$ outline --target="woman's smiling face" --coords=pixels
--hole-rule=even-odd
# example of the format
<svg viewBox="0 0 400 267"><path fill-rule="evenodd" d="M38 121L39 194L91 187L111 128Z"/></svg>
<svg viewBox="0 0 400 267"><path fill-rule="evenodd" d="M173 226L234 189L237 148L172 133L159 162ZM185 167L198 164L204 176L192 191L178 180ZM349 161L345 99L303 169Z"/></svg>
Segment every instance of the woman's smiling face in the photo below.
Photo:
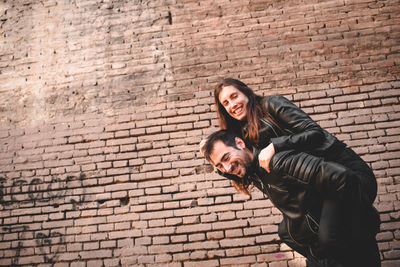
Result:
<svg viewBox="0 0 400 267"><path fill-rule="evenodd" d="M230 116L237 120L241 121L246 119L247 111L247 104L249 100L248 97L235 87L230 85L231 86L226 86L221 89L218 100L225 109Z"/></svg>

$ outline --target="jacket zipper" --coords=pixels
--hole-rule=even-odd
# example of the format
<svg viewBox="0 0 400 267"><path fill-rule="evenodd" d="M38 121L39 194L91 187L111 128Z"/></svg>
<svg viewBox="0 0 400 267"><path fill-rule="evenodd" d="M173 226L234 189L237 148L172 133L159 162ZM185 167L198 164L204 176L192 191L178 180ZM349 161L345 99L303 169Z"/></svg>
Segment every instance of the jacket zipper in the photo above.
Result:
<svg viewBox="0 0 400 267"><path fill-rule="evenodd" d="M267 123L267 125L271 130L272 128L272 130L277 138L278 136L278 135L273 126L269 121L264 118L262 118L261 121L265 123L266 125Z"/></svg>
<svg viewBox="0 0 400 267"><path fill-rule="evenodd" d="M290 220L288 220L285 216L286 224L288 229L288 233L291 239L298 245L302 247L308 247L305 245L300 243L292 236L290 226Z"/></svg>
<svg viewBox="0 0 400 267"><path fill-rule="evenodd" d="M268 184L268 187L274 190L281 192L287 193L288 191L274 185Z"/></svg>
<svg viewBox="0 0 400 267"><path fill-rule="evenodd" d="M313 226L312 228L309 221L310 219L314 224L318 226L319 229L319 225L313 217L308 213L305 215L309 220L307 220L307 222L309 229L315 234L319 234L313 230Z"/></svg>

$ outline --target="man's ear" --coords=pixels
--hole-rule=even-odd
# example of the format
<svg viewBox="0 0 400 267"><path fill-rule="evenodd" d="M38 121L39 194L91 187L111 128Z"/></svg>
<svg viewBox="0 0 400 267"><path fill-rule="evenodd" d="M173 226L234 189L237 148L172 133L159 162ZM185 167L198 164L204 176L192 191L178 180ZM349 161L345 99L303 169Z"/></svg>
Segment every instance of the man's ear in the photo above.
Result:
<svg viewBox="0 0 400 267"><path fill-rule="evenodd" d="M235 137L235 142L236 144L239 148L244 149L246 146L244 142L241 138L237 137Z"/></svg>
<svg viewBox="0 0 400 267"><path fill-rule="evenodd" d="M205 145L207 140L206 139L202 139L199 145L200 152L201 152L204 157L204 153Z"/></svg>

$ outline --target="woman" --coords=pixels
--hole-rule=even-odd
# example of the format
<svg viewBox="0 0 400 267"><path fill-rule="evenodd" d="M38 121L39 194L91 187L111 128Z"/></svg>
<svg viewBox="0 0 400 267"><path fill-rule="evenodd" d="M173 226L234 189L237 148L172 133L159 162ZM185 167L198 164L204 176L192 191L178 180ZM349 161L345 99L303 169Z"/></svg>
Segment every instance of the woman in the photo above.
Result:
<svg viewBox="0 0 400 267"><path fill-rule="evenodd" d="M321 220L319 227L320 238L328 238L338 233L331 233L332 223L337 218L345 215L343 206L352 206L352 210L359 210L360 213L351 215L352 229L361 229L363 220L375 222L368 226L364 226L364 230L371 234L374 239L379 227L379 216L372 205L376 197L377 191L376 179L372 171L366 163L353 151L331 134L324 130L303 111L287 99L278 95L263 97L254 93L247 85L236 79L226 78L216 86L214 93L218 116L221 129L231 130L241 135L247 143L260 151L259 158L260 166L269 171L269 163L274 154L286 150L295 150L305 152L324 159L326 161L334 162L341 165L352 175L352 195L348 203L336 204L336 200L328 199L322 203L322 212L328 220ZM233 183L238 191L249 194L248 190L249 182L241 182L236 179ZM365 233L361 230L351 232L355 240ZM379 261L379 253L375 251L377 259ZM288 233L278 233L283 237Z"/></svg>

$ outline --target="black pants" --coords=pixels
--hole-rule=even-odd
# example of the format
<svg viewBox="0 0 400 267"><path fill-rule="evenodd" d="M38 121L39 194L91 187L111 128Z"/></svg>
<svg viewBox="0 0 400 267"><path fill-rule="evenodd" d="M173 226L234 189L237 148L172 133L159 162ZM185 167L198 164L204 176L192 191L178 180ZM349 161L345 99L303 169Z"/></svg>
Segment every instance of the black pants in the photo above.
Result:
<svg viewBox="0 0 400 267"><path fill-rule="evenodd" d="M353 183L353 194L357 194L357 196L362 203L360 204L372 205L376 197L377 193L377 183L376 178L372 171L365 161L350 148L344 148L341 152L328 155L325 159L325 161L330 162L334 162L342 165L347 169L348 175L351 179Z"/></svg>
<svg viewBox="0 0 400 267"><path fill-rule="evenodd" d="M367 234L361 238L353 239L351 231L359 231L355 225L351 226L347 216L343 216L343 206L339 206L337 200L324 200L319 227L318 241L312 245L302 245L297 243L289 236L285 221L280 222L278 233L281 240L294 250L306 257L308 261L307 266L324 267L352 267L356 266L371 267L377 267L381 266L380 261L380 257L375 235L368 231L361 231ZM358 227L363 228L360 224Z"/></svg>
<svg viewBox="0 0 400 267"><path fill-rule="evenodd" d="M376 232L373 228L375 218L367 214L360 214L358 211L364 207L354 210L354 206L350 209L346 209L345 203L341 203L336 199L324 199L319 227L319 248L322 252L322 256L328 259L333 259L337 262L331 266L355 266L376 267L380 266L380 257L377 243L375 238ZM364 218L369 221L361 221Z"/></svg>
<svg viewBox="0 0 400 267"><path fill-rule="evenodd" d="M340 152L328 158L321 164L329 164L330 161L341 164L351 185L351 191L345 199L339 199L334 196L326 196L322 201L319 224L318 240L316 244L308 246L303 246L295 242L288 234L286 224L284 221L279 225L278 233L282 241L308 259L308 266L351 267L355 266L376 267L380 266L380 256L375 236L379 228L379 215L372 205L375 199L377 191L377 186L376 179L372 171L366 163L355 153L350 149L347 148Z"/></svg>

